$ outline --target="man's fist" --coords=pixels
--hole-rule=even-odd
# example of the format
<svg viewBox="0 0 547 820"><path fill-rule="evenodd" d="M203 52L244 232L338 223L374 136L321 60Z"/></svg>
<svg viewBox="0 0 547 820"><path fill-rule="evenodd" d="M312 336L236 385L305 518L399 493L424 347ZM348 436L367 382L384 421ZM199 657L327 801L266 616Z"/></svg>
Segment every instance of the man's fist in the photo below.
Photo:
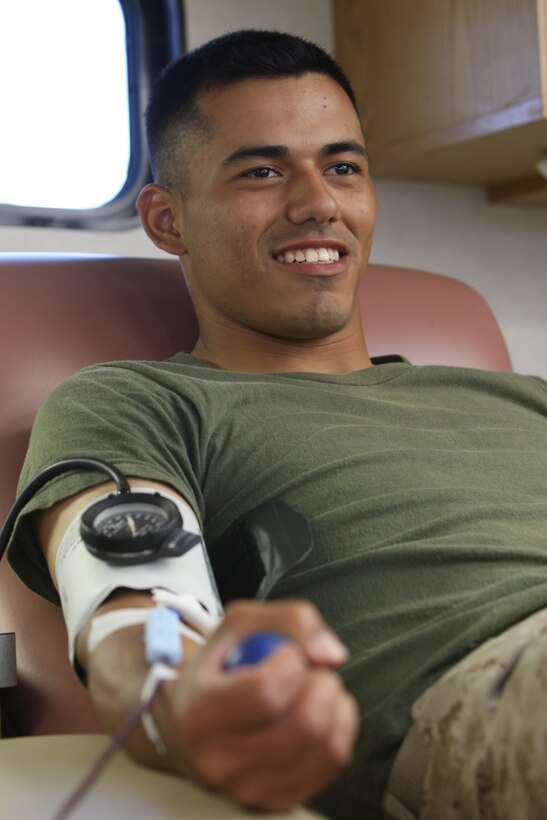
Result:
<svg viewBox="0 0 547 820"><path fill-rule="evenodd" d="M220 791L245 806L263 810L282 811L307 800L330 784L350 761L357 732L358 718L355 702L345 689L335 669L347 659L347 652L313 606L301 601L262 603L245 601L227 607L225 620L203 649L195 652L162 704L170 715L168 746L173 742L181 758L181 770L188 771L205 786ZM266 631L278 633L290 638L258 664L225 670L226 660L233 648L252 634Z"/></svg>

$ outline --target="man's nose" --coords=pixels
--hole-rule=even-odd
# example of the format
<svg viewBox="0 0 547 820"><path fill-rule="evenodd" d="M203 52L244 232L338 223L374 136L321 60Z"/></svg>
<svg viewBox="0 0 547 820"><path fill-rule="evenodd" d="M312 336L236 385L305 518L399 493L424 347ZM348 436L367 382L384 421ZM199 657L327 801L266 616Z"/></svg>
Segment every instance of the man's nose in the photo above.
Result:
<svg viewBox="0 0 547 820"><path fill-rule="evenodd" d="M287 206L287 215L289 220L295 224L301 224L309 220L322 224L337 221L340 217L340 209L338 200L323 178L314 169L301 174L291 183L289 200Z"/></svg>

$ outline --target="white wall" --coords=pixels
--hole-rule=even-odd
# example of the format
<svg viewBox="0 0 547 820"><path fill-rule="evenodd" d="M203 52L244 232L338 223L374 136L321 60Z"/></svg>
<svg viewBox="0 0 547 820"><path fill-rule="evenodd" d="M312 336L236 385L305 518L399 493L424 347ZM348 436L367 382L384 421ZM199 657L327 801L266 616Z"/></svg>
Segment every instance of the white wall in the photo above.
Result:
<svg viewBox="0 0 547 820"><path fill-rule="evenodd" d="M430 183L377 180L376 187L379 205L379 214L372 256L372 261L416 267L449 275L462 280L478 289L487 299L497 317L507 342L515 370L547 377L547 209L489 204L482 188Z"/></svg>
<svg viewBox="0 0 547 820"><path fill-rule="evenodd" d="M228 31L242 28L275 29L292 33L313 41L332 52L334 47L334 41L331 8L331 0L184 0L186 11L187 45L191 48Z"/></svg>
<svg viewBox="0 0 547 820"><path fill-rule="evenodd" d="M547 209L520 208L488 204L482 188L380 180L377 184L380 213L372 257L373 261L418 267L460 278L480 290L492 305L505 335L516 370L547 376ZM313 40L332 51L333 37L330 0L186 0L187 45L192 48L212 37L231 29L258 27L290 31ZM160 254L139 228L120 232L102 232L0 227L0 251L71 251L153 256Z"/></svg>

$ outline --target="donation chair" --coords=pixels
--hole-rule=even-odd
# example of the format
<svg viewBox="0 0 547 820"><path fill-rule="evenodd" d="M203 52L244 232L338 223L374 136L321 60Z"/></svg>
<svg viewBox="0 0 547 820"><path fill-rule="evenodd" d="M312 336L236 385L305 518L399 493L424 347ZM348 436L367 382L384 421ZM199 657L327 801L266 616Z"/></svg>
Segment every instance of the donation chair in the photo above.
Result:
<svg viewBox="0 0 547 820"><path fill-rule="evenodd" d="M49 254L41 255L0 254L0 369L2 388L0 396L0 524L4 521L15 498L16 487L35 413L48 392L59 382L87 364L118 359L163 359L180 350L191 351L197 335L196 320L178 261L169 259L135 259L109 256ZM421 271L370 264L360 292L370 356L402 355L413 364L459 365L497 370L512 370L508 352L496 321L484 299L469 286L450 278ZM5 735L16 736L98 732L86 692L73 673L68 662L65 629L60 610L29 591L11 571L5 557L0 566L0 633L16 633L18 685L0 691Z"/></svg>

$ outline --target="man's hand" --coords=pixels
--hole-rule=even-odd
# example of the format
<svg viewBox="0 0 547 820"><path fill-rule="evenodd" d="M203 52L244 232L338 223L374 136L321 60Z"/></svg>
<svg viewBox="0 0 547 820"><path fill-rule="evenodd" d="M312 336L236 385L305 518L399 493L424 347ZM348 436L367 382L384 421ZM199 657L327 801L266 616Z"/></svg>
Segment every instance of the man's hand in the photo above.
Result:
<svg viewBox="0 0 547 820"><path fill-rule="evenodd" d="M328 786L350 761L358 724L357 708L334 669L346 660L347 651L309 603L290 601L277 603L239 602L228 607L225 620L205 647L194 653L178 681L165 687L156 715L169 750L169 755L179 770L190 774L205 786L221 792L243 805L262 810L282 811L307 800ZM247 636L260 631L277 631L292 640L276 649L271 656L255 666L226 671L222 666L230 650Z"/></svg>

